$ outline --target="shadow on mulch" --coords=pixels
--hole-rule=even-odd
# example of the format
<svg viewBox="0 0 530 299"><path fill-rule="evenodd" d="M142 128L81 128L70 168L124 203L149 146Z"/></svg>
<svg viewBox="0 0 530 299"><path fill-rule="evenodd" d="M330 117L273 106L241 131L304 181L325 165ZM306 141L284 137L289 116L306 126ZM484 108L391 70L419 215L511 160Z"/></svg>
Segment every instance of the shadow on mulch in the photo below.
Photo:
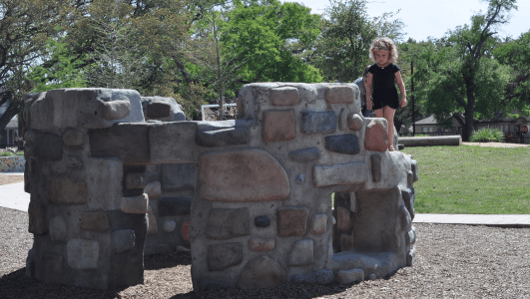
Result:
<svg viewBox="0 0 530 299"><path fill-rule="evenodd" d="M169 253L165 253L150 255L144 257L144 266L145 270L157 270L167 268L171 268L180 265L191 265L191 252L171 252Z"/></svg>

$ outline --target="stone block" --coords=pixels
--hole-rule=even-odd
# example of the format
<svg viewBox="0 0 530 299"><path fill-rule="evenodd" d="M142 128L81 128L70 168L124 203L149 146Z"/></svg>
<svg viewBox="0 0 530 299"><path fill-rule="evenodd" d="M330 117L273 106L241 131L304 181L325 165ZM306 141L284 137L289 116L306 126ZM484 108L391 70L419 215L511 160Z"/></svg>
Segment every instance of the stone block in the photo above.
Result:
<svg viewBox="0 0 530 299"><path fill-rule="evenodd" d="M360 152L360 148L357 136L348 134L341 135L329 136L325 137L325 148L330 151L339 153L343 154L354 155L358 154Z"/></svg>
<svg viewBox="0 0 530 299"><path fill-rule="evenodd" d="M83 168L84 164L82 157L69 155L64 157L63 161L66 167L74 169L80 170Z"/></svg>
<svg viewBox="0 0 530 299"><path fill-rule="evenodd" d="M88 204L89 210L96 211L104 210L104 211L120 209L120 203L122 196L122 192L123 164L118 158L88 158L86 164L86 178L88 198Z"/></svg>
<svg viewBox="0 0 530 299"><path fill-rule="evenodd" d="M209 214L207 227L206 231L206 235L208 239L224 240L242 236L250 235L250 223L249 212L247 208L231 209L219 208L217 209L212 209Z"/></svg>
<svg viewBox="0 0 530 299"><path fill-rule="evenodd" d="M300 101L298 89L294 87L279 87L270 89L269 93L269 97L273 106L292 106L298 104Z"/></svg>
<svg viewBox="0 0 530 299"><path fill-rule="evenodd" d="M350 104L354 102L356 91L352 86L342 85L327 85L325 88L325 99L327 103L332 104Z"/></svg>
<svg viewBox="0 0 530 299"><path fill-rule="evenodd" d="M149 128L153 125L142 123L136 123L132 124L124 123L119 124L105 129L90 130L88 131L91 154L92 157L114 157L118 158L126 164L146 164L150 162Z"/></svg>
<svg viewBox="0 0 530 299"><path fill-rule="evenodd" d="M50 222L49 231L50 229L50 236L53 242L54 241L65 241L66 235L66 223L63 217L59 216L54 216Z"/></svg>
<svg viewBox="0 0 530 299"><path fill-rule="evenodd" d="M37 130L46 131L50 131L54 129L53 125L54 107L52 98L46 96L46 92L42 92L33 96L32 99L33 102L30 107L30 112L31 128Z"/></svg>
<svg viewBox="0 0 530 299"><path fill-rule="evenodd" d="M288 207L283 207L278 209L277 223L278 235L282 237L303 236L305 235L307 228L307 222L309 214L309 210L307 207L297 206L292 206Z"/></svg>
<svg viewBox="0 0 530 299"><path fill-rule="evenodd" d="M250 143L250 132L248 128L241 126L234 127L212 130L206 130L198 131L196 135L195 141L197 145L205 147L221 147L233 145L244 145Z"/></svg>
<svg viewBox="0 0 530 299"><path fill-rule="evenodd" d="M196 180L196 168L195 164L167 164L162 166L162 176L161 181L163 190L172 191L191 190L195 190Z"/></svg>
<svg viewBox="0 0 530 299"><path fill-rule="evenodd" d="M340 240L341 252L348 251L350 251L354 249L354 235L346 234L344 233L340 235Z"/></svg>
<svg viewBox="0 0 530 299"><path fill-rule="evenodd" d="M38 159L50 161L57 161L62 160L64 143L62 138L58 135L49 133L38 133L37 136L37 141L35 145L35 155Z"/></svg>
<svg viewBox="0 0 530 299"><path fill-rule="evenodd" d="M254 223L256 227L264 228L270 226L270 220L268 216L266 215L262 215L254 218Z"/></svg>
<svg viewBox="0 0 530 299"><path fill-rule="evenodd" d="M150 119L159 119L168 118L172 116L172 111L171 106L169 103L158 100L151 100L147 106L146 112L146 117Z"/></svg>
<svg viewBox="0 0 530 299"><path fill-rule="evenodd" d="M339 129L342 131L346 130L348 126L348 110L344 109L346 108L341 108L340 112L339 113L338 121Z"/></svg>
<svg viewBox="0 0 530 299"><path fill-rule="evenodd" d="M136 237L134 229L119 229L121 230L116 230L111 233L112 250L116 253L121 253L131 249L135 247L135 243Z"/></svg>
<svg viewBox="0 0 530 299"><path fill-rule="evenodd" d="M363 121L360 115L351 113L351 114L348 115L347 120L348 127L350 130L357 131L361 130L363 125Z"/></svg>
<svg viewBox="0 0 530 299"><path fill-rule="evenodd" d="M338 164L329 166L319 165L313 167L313 173L314 185L317 187L323 187L335 185L347 185L363 183L367 181L367 164L363 162L351 162L349 163Z"/></svg>
<svg viewBox="0 0 530 299"><path fill-rule="evenodd" d="M148 227L147 234L149 235L153 235L158 233L158 229L157 220L152 209L151 204L149 204L148 209Z"/></svg>
<svg viewBox="0 0 530 299"><path fill-rule="evenodd" d="M153 97L142 97L142 103L145 115L147 119L155 119L163 121L183 121L187 119L181 108L179 104L172 98L160 97L155 96Z"/></svg>
<svg viewBox="0 0 530 299"><path fill-rule="evenodd" d="M352 223L351 214L349 210L343 207L337 207L337 228L344 231L348 230L352 227Z"/></svg>
<svg viewBox="0 0 530 299"><path fill-rule="evenodd" d="M300 131L305 134L309 135L314 134L331 134L336 131L338 122L336 113L333 111L325 111L321 112L313 111L301 111L301 124Z"/></svg>
<svg viewBox="0 0 530 299"><path fill-rule="evenodd" d="M151 127L149 134L150 155L152 163L160 164L165 163L192 163L196 161L197 157L197 149L190 145L195 144L195 139L197 128L197 123L195 122L181 121L183 122L174 122L162 124L157 124Z"/></svg>
<svg viewBox="0 0 530 299"><path fill-rule="evenodd" d="M320 157L320 151L316 148L305 148L307 149L303 149L289 152L289 157L293 160L299 162L307 162L315 160L318 160Z"/></svg>
<svg viewBox="0 0 530 299"><path fill-rule="evenodd" d="M414 219L415 215L414 202L415 204L415 195L414 188L408 188L406 189L401 191L401 193L403 200L412 220Z"/></svg>
<svg viewBox="0 0 530 299"><path fill-rule="evenodd" d="M108 216L105 212L99 211L97 212L92 212L84 213L82 216L80 225L81 229L88 230L105 231L109 229L110 227Z"/></svg>
<svg viewBox="0 0 530 299"><path fill-rule="evenodd" d="M151 182L147 184L144 190L145 193L149 195L148 196L150 200L158 198L161 196L161 185L160 181L154 181L156 182Z"/></svg>
<svg viewBox="0 0 530 299"><path fill-rule="evenodd" d="M78 270L82 270L97 269L98 265L100 247L99 249L99 242L95 240L90 240L78 238L73 238L75 239L70 239L67 243L67 257L68 265L72 268Z"/></svg>
<svg viewBox="0 0 530 299"><path fill-rule="evenodd" d="M377 154L372 154L370 157L371 165L372 182L380 182L382 177L382 156Z"/></svg>
<svg viewBox="0 0 530 299"><path fill-rule="evenodd" d="M419 180L418 169L418 165L416 160L412 160L412 159L410 160L411 166L411 170L413 174L413 182L415 182Z"/></svg>
<svg viewBox="0 0 530 299"><path fill-rule="evenodd" d="M28 215L29 221L28 230L30 233L42 235L48 232L46 217L46 206L32 202L30 202L28 209Z"/></svg>
<svg viewBox="0 0 530 299"><path fill-rule="evenodd" d="M323 269L316 272L294 275L292 278L292 282L296 284L325 285L330 284L334 282L334 275L332 270L327 269Z"/></svg>
<svg viewBox="0 0 530 299"><path fill-rule="evenodd" d="M287 173L277 160L268 153L259 149L246 149L224 152L215 152L202 155L199 159L199 191L201 198L211 201L234 202L277 201L286 199L290 192L290 188Z"/></svg>
<svg viewBox="0 0 530 299"><path fill-rule="evenodd" d="M251 289L270 288L278 286L284 283L286 278L285 270L276 261L269 257L265 256L261 256L250 261L243 267L239 280L237 283L237 287L243 289Z"/></svg>
<svg viewBox="0 0 530 299"><path fill-rule="evenodd" d="M408 231L405 236L406 243L407 245L411 245L415 244L416 238L416 229L413 225L411 228L412 229Z"/></svg>
<svg viewBox="0 0 530 299"><path fill-rule="evenodd" d="M80 181L72 178L68 176L61 176L59 177L48 177L46 185L47 193L47 197L48 201L54 204L59 205L82 205L87 203L87 183L84 181Z"/></svg>
<svg viewBox="0 0 530 299"><path fill-rule="evenodd" d="M351 269L349 270L342 270L338 271L337 275L337 279L339 283L344 285L351 284L357 282L363 281L364 279L364 271L361 269Z"/></svg>
<svg viewBox="0 0 530 299"><path fill-rule="evenodd" d="M129 189L142 189L146 187L148 182L147 179L147 175L144 173L128 173L126 177L126 188Z"/></svg>
<svg viewBox="0 0 530 299"><path fill-rule="evenodd" d="M272 251L275 247L275 239L259 239L255 238L253 239L249 239L248 246L250 250L259 252L263 252Z"/></svg>
<svg viewBox="0 0 530 299"><path fill-rule="evenodd" d="M406 207L402 205L400 208L400 212L399 214L401 226L404 229L408 229L410 226L412 222L412 219Z"/></svg>
<svg viewBox="0 0 530 299"><path fill-rule="evenodd" d="M272 142L285 141L293 139L296 137L295 122L294 110L289 110L285 111L265 111L263 114L263 142Z"/></svg>
<svg viewBox="0 0 530 299"><path fill-rule="evenodd" d="M162 230L167 233L170 233L174 231L176 227L177 224L175 220L169 219L165 219L163 222L162 226Z"/></svg>
<svg viewBox="0 0 530 299"><path fill-rule="evenodd" d="M115 100L117 101L104 102L102 108L102 115L104 119L110 121L114 120L118 120L126 117L130 114L131 110L131 103L127 100Z"/></svg>
<svg viewBox="0 0 530 299"><path fill-rule="evenodd" d="M69 128L63 135L63 140L65 144L69 147L76 148L81 147L87 142L88 136L82 131L78 129L73 128Z"/></svg>
<svg viewBox="0 0 530 299"><path fill-rule="evenodd" d="M143 193L143 194L137 196L127 197L122 197L120 203L120 208L123 213L132 214L140 214L147 213L148 211L148 198L147 194Z"/></svg>
<svg viewBox="0 0 530 299"><path fill-rule="evenodd" d="M181 228L181 233L182 237L188 244L190 243L189 230L190 226L190 222L188 221L186 221L182 223Z"/></svg>
<svg viewBox="0 0 530 299"><path fill-rule="evenodd" d="M288 256L288 265L293 266L302 266L309 265L314 263L314 247L312 239L304 239L297 241L293 244L292 249Z"/></svg>
<svg viewBox="0 0 530 299"><path fill-rule="evenodd" d="M312 216L311 227L310 232L315 235L319 235L325 233L327 229L327 215L325 214L315 214Z"/></svg>
<svg viewBox="0 0 530 299"><path fill-rule="evenodd" d="M43 268L40 270L42 274L42 280L46 283L63 283L63 258L61 255L49 253L45 252L42 257L41 264Z"/></svg>
<svg viewBox="0 0 530 299"><path fill-rule="evenodd" d="M365 135L365 139L364 146L367 151L374 151L385 152L388 148L389 143L388 136L388 128L386 120L381 118L375 118L370 121L366 127Z"/></svg>
<svg viewBox="0 0 530 299"><path fill-rule="evenodd" d="M240 264L243 260L243 247L241 243L223 243L221 244L212 244L208 245L207 250L207 262L209 271L222 271L227 268L236 265Z"/></svg>
<svg viewBox="0 0 530 299"><path fill-rule="evenodd" d="M158 212L160 217L170 216L174 216L189 215L191 210L191 199L187 197L164 197L159 200Z"/></svg>

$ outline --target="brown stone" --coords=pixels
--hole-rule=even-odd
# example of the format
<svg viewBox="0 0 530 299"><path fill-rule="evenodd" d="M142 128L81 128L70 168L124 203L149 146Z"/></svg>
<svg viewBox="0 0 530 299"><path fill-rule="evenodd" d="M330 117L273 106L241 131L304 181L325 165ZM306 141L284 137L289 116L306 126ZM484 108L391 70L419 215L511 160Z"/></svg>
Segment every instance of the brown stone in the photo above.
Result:
<svg viewBox="0 0 530 299"><path fill-rule="evenodd" d="M150 204L148 207L148 227L147 234L150 235L157 234L158 232L158 228L157 221L152 208Z"/></svg>
<svg viewBox="0 0 530 299"><path fill-rule="evenodd" d="M123 213L132 214L143 214L148 212L148 198L147 194L143 193L143 194L137 196L127 197L122 197L120 203L120 208Z"/></svg>
<svg viewBox="0 0 530 299"><path fill-rule="evenodd" d="M46 206L30 202L28 209L29 225L28 232L35 234L45 234L48 230L46 218Z"/></svg>
<svg viewBox="0 0 530 299"><path fill-rule="evenodd" d="M79 181L72 178L68 176L62 176L60 177L56 177L48 178L46 186L47 190L47 195L48 201L58 205L82 205L87 203L87 183L84 181Z"/></svg>
<svg viewBox="0 0 530 299"><path fill-rule="evenodd" d="M199 159L199 191L201 198L212 201L234 202L276 201L285 199L289 196L290 190L287 173L274 157L262 150L258 149L250 149L246 150L238 150L226 152L215 152L202 155Z"/></svg>
<svg viewBox="0 0 530 299"><path fill-rule="evenodd" d="M82 131L78 129L71 128L66 131L63 136L63 140L65 144L69 147L80 147L84 145L87 139L87 135Z"/></svg>
<svg viewBox="0 0 530 299"><path fill-rule="evenodd" d="M270 288L281 285L285 282L286 274L283 268L274 260L266 256L261 256L248 262L242 270L237 286L238 288L245 289L249 289Z"/></svg>
<svg viewBox="0 0 530 299"><path fill-rule="evenodd" d="M351 130L358 131L362 129L363 122L362 119L359 114L356 114L350 113L347 118L348 128Z"/></svg>
<svg viewBox="0 0 530 299"><path fill-rule="evenodd" d="M288 110L286 111L265 111L263 115L263 138L264 142L274 142L290 140L296 138L295 125L295 118L293 110Z"/></svg>
<svg viewBox="0 0 530 299"><path fill-rule="evenodd" d="M214 244L208 245L207 252L207 262L209 271L221 271L229 267L240 264L243 260L243 247L241 243L225 243L221 244Z"/></svg>
<svg viewBox="0 0 530 299"><path fill-rule="evenodd" d="M366 127L365 139L364 146L367 151L374 151L385 152L388 147L388 132L386 122L386 120L380 119L372 119Z"/></svg>
<svg viewBox="0 0 530 299"><path fill-rule="evenodd" d="M346 251L350 251L354 249L354 236L349 234L344 234L344 233L340 235L340 239L341 249L342 252Z"/></svg>
<svg viewBox="0 0 530 299"><path fill-rule="evenodd" d="M317 235L325 233L327 229L327 215L325 214L316 214L312 216L312 224L310 232L315 235Z"/></svg>
<svg viewBox="0 0 530 299"><path fill-rule="evenodd" d="M273 239L250 239L248 243L249 249L253 251L262 252L270 251L274 249L275 245L275 240Z"/></svg>
<svg viewBox="0 0 530 299"><path fill-rule="evenodd" d="M325 97L326 101L330 104L349 104L354 102L355 91L353 87L344 85L327 85L325 89Z"/></svg>
<svg viewBox="0 0 530 299"><path fill-rule="evenodd" d="M274 106L290 106L298 104L300 100L297 88L291 87L280 87L278 88L274 88L270 90L269 96L271 101Z"/></svg>
<svg viewBox="0 0 530 299"><path fill-rule="evenodd" d="M110 228L109 221L108 217L106 213L101 211L99 212L92 212L84 213L82 216L80 225L81 229L88 230L106 231Z"/></svg>
<svg viewBox="0 0 530 299"><path fill-rule="evenodd" d="M349 210L343 207L338 207L337 210L337 228L341 230L348 230L352 227L352 223L351 219L350 212Z"/></svg>
<svg viewBox="0 0 530 299"><path fill-rule="evenodd" d="M307 222L309 214L309 210L307 207L295 206L289 207L278 208L278 235L282 237L301 236L305 235L307 228Z"/></svg>
<svg viewBox="0 0 530 299"><path fill-rule="evenodd" d="M250 220L248 208L240 208L238 209L212 209L209 215L206 234L208 239L224 240L242 236L250 235Z"/></svg>

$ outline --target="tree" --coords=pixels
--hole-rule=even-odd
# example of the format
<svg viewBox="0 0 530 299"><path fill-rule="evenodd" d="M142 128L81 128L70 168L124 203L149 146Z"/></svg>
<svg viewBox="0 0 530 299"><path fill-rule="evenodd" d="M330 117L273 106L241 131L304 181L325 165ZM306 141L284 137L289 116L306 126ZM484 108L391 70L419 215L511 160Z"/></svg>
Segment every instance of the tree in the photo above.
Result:
<svg viewBox="0 0 530 299"><path fill-rule="evenodd" d="M367 11L367 0L332 0L331 6L327 7L325 13L327 17L322 24L322 34L313 50L307 53L307 57L311 63L320 69L326 81L351 82L360 77L365 67L372 63L368 56L371 43L377 36L387 36L399 42L403 34L402 30L405 24L399 19L390 21L397 13L386 13L379 17L369 18Z"/></svg>
<svg viewBox="0 0 530 299"><path fill-rule="evenodd" d="M507 13L512 9L516 8L514 0L490 0L487 12L471 16L471 25L465 25L448 32L446 37L439 40L432 40L423 44L418 65L418 70L413 77L421 84L417 94L425 103L427 112L435 114L437 119L445 119L456 114L462 114L462 117L455 117L463 129L463 140L468 141L473 131L475 117L484 118L492 117L493 113L506 109L501 104L504 88L508 80L508 70L492 58L492 52L498 42L494 30L497 26L507 22Z"/></svg>

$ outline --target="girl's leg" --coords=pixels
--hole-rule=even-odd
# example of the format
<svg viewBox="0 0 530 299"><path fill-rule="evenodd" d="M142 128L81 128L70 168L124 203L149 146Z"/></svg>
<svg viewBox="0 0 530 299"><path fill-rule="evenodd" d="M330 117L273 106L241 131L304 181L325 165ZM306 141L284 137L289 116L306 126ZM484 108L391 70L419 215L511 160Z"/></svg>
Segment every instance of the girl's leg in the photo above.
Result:
<svg viewBox="0 0 530 299"><path fill-rule="evenodd" d="M389 145L388 147L389 151L394 151L393 144L394 128L393 119L395 111L395 109L388 107L390 106L386 106L379 110L382 110L383 117L387 120L388 126L388 133Z"/></svg>

